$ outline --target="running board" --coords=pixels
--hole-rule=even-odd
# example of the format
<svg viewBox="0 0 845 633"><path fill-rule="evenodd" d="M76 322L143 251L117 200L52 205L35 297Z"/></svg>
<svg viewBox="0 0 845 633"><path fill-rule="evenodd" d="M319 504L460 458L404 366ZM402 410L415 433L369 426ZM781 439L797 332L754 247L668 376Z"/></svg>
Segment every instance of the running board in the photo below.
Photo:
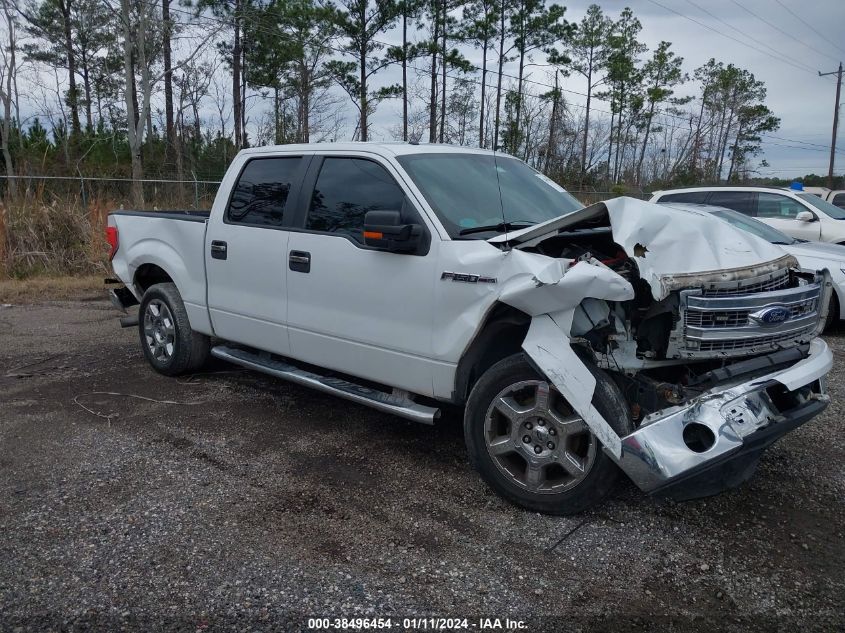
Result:
<svg viewBox="0 0 845 633"><path fill-rule="evenodd" d="M322 376L302 369L271 356L265 352L257 352L225 346L216 346L211 349L211 353L214 357L308 387L417 422L431 425L440 414L439 409L415 403L405 391L395 390L392 394L334 377Z"/></svg>

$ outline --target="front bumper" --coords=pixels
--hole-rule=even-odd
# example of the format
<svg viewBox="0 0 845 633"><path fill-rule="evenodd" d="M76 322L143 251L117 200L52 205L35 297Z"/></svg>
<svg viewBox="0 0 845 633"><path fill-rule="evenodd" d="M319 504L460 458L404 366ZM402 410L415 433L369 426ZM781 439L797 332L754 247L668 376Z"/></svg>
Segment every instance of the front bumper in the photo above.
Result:
<svg viewBox="0 0 845 633"><path fill-rule="evenodd" d="M637 430L621 439L622 454L617 463L639 488L650 493L679 500L711 495L740 484L752 475L762 451L777 439L818 414L827 406L828 397L824 392L824 378L832 366L832 352L821 338L811 341L807 356L791 366L748 381L716 387L689 403L648 416Z"/></svg>

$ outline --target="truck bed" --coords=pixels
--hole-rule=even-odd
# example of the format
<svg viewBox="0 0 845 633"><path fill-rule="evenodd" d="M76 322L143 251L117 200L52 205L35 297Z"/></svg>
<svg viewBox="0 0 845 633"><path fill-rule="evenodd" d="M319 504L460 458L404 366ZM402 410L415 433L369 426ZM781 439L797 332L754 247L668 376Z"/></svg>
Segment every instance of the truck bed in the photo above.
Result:
<svg viewBox="0 0 845 633"><path fill-rule="evenodd" d="M176 209L171 210L122 210L112 211L109 215L137 216L200 222L204 222L209 218L210 210Z"/></svg>
<svg viewBox="0 0 845 633"><path fill-rule="evenodd" d="M143 285L131 284L142 265L147 272L141 271L142 276L155 267L160 268L173 280L184 302L194 329L204 333L211 331L206 304L206 288L204 254L206 229L210 211L184 210L119 210L110 213L108 221L110 226L116 226L119 232L119 246L112 261L113 268L119 279L130 282L127 286L139 302L143 293Z"/></svg>

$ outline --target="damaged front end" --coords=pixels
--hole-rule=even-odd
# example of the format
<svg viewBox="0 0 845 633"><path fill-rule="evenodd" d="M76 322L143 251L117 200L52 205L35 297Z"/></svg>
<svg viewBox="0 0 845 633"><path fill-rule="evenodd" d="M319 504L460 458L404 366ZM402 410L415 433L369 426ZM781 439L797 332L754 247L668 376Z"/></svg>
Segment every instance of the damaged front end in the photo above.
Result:
<svg viewBox="0 0 845 633"><path fill-rule="evenodd" d="M776 247L702 213L677 210L623 198L592 206L547 224L491 240L504 247L554 258L554 262L527 279L518 276L503 288L499 300L529 314L533 319L522 348L570 403L620 467L643 491L680 500L714 494L739 484L752 475L762 451L775 440L819 413L827 404L823 381L832 364L832 354L820 335L827 313L832 284L827 271L803 274L794 259ZM611 375L628 404L635 430L621 438L594 407L595 380L582 358L588 358Z"/></svg>

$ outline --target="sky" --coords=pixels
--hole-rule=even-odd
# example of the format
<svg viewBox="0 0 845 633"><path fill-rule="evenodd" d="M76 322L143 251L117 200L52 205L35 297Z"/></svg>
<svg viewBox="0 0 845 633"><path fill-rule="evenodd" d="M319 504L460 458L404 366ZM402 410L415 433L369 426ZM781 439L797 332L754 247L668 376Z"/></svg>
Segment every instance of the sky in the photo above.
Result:
<svg viewBox="0 0 845 633"><path fill-rule="evenodd" d="M840 60L845 61L845 0L778 0L739 0L608 0L597 3L615 20L624 6L630 6L643 25L641 40L652 50L663 40L671 41L674 52L684 58L684 68L690 73L711 58L745 68L765 83L768 93L766 103L781 120L781 128L765 139L759 160L765 158L770 166L760 168L760 176L790 177L810 173L827 174L836 86L835 76L820 78L817 73L835 71ZM390 137L386 128L394 126L399 106L395 103L383 103L375 116L375 136ZM591 2L574 2L563 0L567 20L579 22ZM836 173L843 174L845 170L845 125L839 125ZM575 75L563 80L563 89L584 93L584 80ZM532 79L548 82L548 70L532 68ZM698 85L692 82L678 91L678 95L697 94ZM472 62L480 66L480 52L464 51ZM567 92L566 97L574 104L584 104L583 97ZM386 35L387 41L398 41L398 32ZM607 109L607 104L598 103L595 107ZM803 23L788 10L801 17L810 27ZM385 76L379 80L387 82L394 78ZM845 89L839 100L845 101Z"/></svg>
<svg viewBox="0 0 845 633"><path fill-rule="evenodd" d="M827 175L836 85L835 76L819 77L817 73L835 71L841 59L845 63L845 0L605 0L598 3L607 15L616 20L624 6L630 6L642 24L641 40L653 51L662 40L671 41L673 52L684 58L684 70L689 73L712 58L747 69L764 82L768 92L766 104L781 120L781 128L765 137L757 161L766 160L769 167L759 167L758 175L789 178L811 173ZM392 140L393 132L401 121L401 100L382 102L372 119L374 140ZM581 76L575 74L561 80L565 95L572 107L584 106L585 82ZM566 9L565 19L577 23L586 12L591 0L558 0ZM845 123L843 119L838 132L835 174L845 174ZM270 107L270 99L255 98L249 101L250 128L258 124L261 111ZM379 73L374 80L375 86L397 83L401 78L399 66L392 66ZM346 138L354 130L356 113L348 101L341 100ZM533 66L527 69L529 79L544 83L550 82L550 68ZM202 106L203 118L213 125L218 117L212 93ZM676 91L677 96L697 95L699 86L691 80ZM481 66L481 52L477 49L462 47L462 51L474 65ZM394 29L378 38L390 43L401 44L399 29ZM231 81L223 65L216 71L226 75L217 78L224 91ZM594 100L594 108L607 111L609 104ZM504 71L516 75L516 63L510 63ZM156 94L154 108L160 110L161 94ZM490 54L488 66L496 66L495 54ZM227 128L231 130L231 103ZM845 89L839 99L845 102Z"/></svg>
<svg viewBox="0 0 845 633"><path fill-rule="evenodd" d="M676 52L685 58L685 68L696 68L712 57L719 61L731 62L754 73L767 87L767 104L781 120L781 128L771 134L782 139L767 137L763 145L764 157L771 167L761 169L761 174L781 177L808 173L827 174L836 88L835 76L820 78L817 73L837 70L839 60L845 62L845 0L779 0L787 7L815 29L817 34L774 0L657 0L661 6L648 0L637 0L632 6L643 24L643 40L653 49L662 38L671 41ZM845 173L845 130L839 125L835 173ZM627 3L614 1L600 3L606 12L618 13ZM569 18L582 17L586 4L568 4ZM702 23L741 42L735 41L706 28ZM731 28L699 9L704 9L728 24ZM781 54L781 60L775 57L774 52ZM686 17L671 12L670 8ZM845 91L839 100L845 100Z"/></svg>

